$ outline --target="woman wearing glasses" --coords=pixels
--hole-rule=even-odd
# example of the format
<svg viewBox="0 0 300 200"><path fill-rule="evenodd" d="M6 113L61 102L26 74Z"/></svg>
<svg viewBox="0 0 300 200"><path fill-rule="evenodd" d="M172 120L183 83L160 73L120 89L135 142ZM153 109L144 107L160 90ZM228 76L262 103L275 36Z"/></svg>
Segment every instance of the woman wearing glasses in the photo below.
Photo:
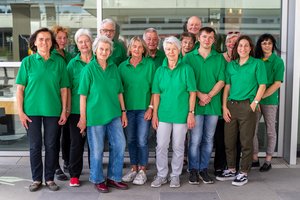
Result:
<svg viewBox="0 0 300 200"><path fill-rule="evenodd" d="M278 90L280 87L283 80L284 72L284 64L282 59L277 55L276 55L275 51L279 52L277 47L275 38L269 34L264 34L259 37L256 45L255 52L255 57L264 61L266 69L268 80L266 87L267 87L265 92L260 102L260 106L261 112L257 113L258 118L256 126L256 130L253 143L253 160L252 167L258 167L260 166L258 158L258 154L259 150L258 141L257 137L258 127L261 116L263 116L266 127L267 137L267 149L266 156L264 164L260 167L260 171L263 172L269 171L272 168L271 163L272 155L274 151L276 144L277 139L276 128L276 118L278 107Z"/></svg>

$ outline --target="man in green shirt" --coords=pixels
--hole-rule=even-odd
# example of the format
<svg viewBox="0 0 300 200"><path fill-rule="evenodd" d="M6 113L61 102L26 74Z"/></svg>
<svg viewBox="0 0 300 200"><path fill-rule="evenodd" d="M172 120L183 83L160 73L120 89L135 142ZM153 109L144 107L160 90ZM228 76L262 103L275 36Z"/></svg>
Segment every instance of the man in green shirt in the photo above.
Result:
<svg viewBox="0 0 300 200"><path fill-rule="evenodd" d="M114 39L115 34L116 30L116 24L112 19L108 19L108 18L102 21L100 25L100 35L102 35L106 36L113 41L113 52L111 56L110 57L117 66L127 58L126 51L124 44L123 44L117 40Z"/></svg>
<svg viewBox="0 0 300 200"><path fill-rule="evenodd" d="M190 65L194 69L196 81L197 89L198 90L197 95L195 118L196 122L195 128L193 128L190 135L188 156L190 173L189 184L199 184L199 179L198 172L200 176L204 183L213 183L213 179L208 175L207 170L213 146L213 139L218 118L221 114L221 97L220 90L224 87L225 75L225 61L222 55L213 50L212 46L215 40L215 30L209 27L204 27L200 29L198 40L200 44L200 47L187 54L183 59L184 62Z"/></svg>
<svg viewBox="0 0 300 200"><path fill-rule="evenodd" d="M199 32L202 26L202 22L200 18L197 16L191 16L188 20L186 26L187 31L190 33L194 34L197 39L199 35ZM199 48L199 41L196 41L194 46L193 50Z"/></svg>
<svg viewBox="0 0 300 200"><path fill-rule="evenodd" d="M143 39L145 42L149 50L149 54L148 57L152 58L153 62L154 61L156 68L156 69L161 66L164 59L166 57L164 52L158 49L160 38L159 38L157 30L153 28L149 28L145 30L143 35Z"/></svg>

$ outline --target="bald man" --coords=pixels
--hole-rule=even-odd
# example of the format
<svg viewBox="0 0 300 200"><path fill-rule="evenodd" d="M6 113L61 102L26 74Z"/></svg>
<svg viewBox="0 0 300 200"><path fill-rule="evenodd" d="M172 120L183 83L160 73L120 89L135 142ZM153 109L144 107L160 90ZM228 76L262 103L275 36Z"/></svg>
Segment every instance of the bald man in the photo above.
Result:
<svg viewBox="0 0 300 200"><path fill-rule="evenodd" d="M192 16L188 19L187 24L187 31L195 35L196 38L198 38L199 32L202 27L202 23L200 18L197 16ZM192 49L198 49L199 47L199 43L198 40L195 44L194 48Z"/></svg>

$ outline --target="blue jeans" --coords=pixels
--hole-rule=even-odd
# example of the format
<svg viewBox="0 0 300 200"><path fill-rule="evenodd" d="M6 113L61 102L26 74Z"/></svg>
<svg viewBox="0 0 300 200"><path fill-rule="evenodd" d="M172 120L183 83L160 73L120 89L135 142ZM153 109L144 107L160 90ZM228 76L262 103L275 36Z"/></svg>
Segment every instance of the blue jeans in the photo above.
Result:
<svg viewBox="0 0 300 200"><path fill-rule="evenodd" d="M107 178L108 178L114 181L120 182L122 177L123 162L124 158L125 145L125 137L124 135L120 117L116 117L110 122L108 124L96 126L91 126L87 127L87 134L88 142L90 150L90 178L89 178L92 183L97 184L104 182L105 180L103 173L103 158L104 142L106 133L108 138L109 144L109 161L107 173Z"/></svg>
<svg viewBox="0 0 300 200"><path fill-rule="evenodd" d="M211 156L211 154L213 147L213 140L216 127L218 119L218 115L196 115L195 118L196 123L194 128L191 131L189 142L188 158L189 162L189 169L195 169L201 171L208 168L209 161Z"/></svg>
<svg viewBox="0 0 300 200"><path fill-rule="evenodd" d="M57 155L58 157L57 151L58 151L56 142L57 142L59 126L58 123L59 117L54 117L32 116L28 116L33 122L28 123L28 127L27 131L30 149L30 160L32 176L33 181L43 181L43 172L42 149L42 142L44 138L45 154L45 181L54 181L54 175L56 167ZM42 135L42 124L44 129L44 133Z"/></svg>
<svg viewBox="0 0 300 200"><path fill-rule="evenodd" d="M148 162L148 138L150 126L150 121L144 120L145 110L133 110L127 112L128 124L129 125L125 128L125 132L127 137L128 148L130 157L130 161L131 165L133 165L146 166Z"/></svg>

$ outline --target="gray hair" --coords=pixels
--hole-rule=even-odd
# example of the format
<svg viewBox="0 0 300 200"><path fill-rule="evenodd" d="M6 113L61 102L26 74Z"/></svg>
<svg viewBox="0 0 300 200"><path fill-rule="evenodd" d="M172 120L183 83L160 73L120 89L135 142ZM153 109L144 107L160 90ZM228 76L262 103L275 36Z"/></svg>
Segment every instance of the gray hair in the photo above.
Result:
<svg viewBox="0 0 300 200"><path fill-rule="evenodd" d="M104 24L108 24L106 23L111 24L115 27L113 28L116 29L116 25L115 21L109 18L106 18L105 20L104 18L100 24L100 29L102 29Z"/></svg>
<svg viewBox="0 0 300 200"><path fill-rule="evenodd" d="M160 41L160 38L158 33L156 29L154 28L148 28L144 31L143 36L143 40L146 40L146 34L150 32L152 32L156 33L157 36L159 41Z"/></svg>
<svg viewBox="0 0 300 200"><path fill-rule="evenodd" d="M181 48L181 43L178 38L174 37L175 36L171 36L166 38L165 39L163 43L163 47L165 51L165 49L167 44L173 44L177 47L180 52Z"/></svg>
<svg viewBox="0 0 300 200"><path fill-rule="evenodd" d="M100 36L98 37L97 37L93 43L92 47L94 55L95 53L96 55L96 50L97 50L99 45L101 42L106 43L110 45L110 51L111 49L110 55L112 55L113 49L113 43L108 37L104 36Z"/></svg>
<svg viewBox="0 0 300 200"><path fill-rule="evenodd" d="M91 31L88 29L81 28L80 30L79 28L75 34L74 38L76 45L78 41L78 39L79 37L84 35L89 37L89 38L92 44L92 41L93 43L92 35Z"/></svg>

